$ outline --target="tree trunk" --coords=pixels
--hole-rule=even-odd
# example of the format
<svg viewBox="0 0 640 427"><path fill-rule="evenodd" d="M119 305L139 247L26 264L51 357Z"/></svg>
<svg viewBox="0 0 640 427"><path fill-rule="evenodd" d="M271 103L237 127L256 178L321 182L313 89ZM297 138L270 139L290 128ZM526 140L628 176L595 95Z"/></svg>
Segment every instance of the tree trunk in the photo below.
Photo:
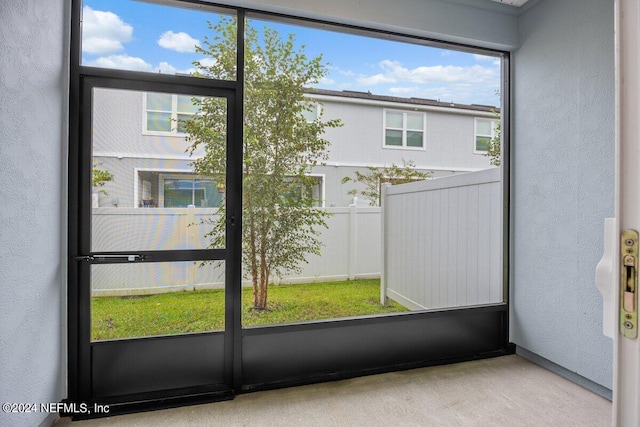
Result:
<svg viewBox="0 0 640 427"><path fill-rule="evenodd" d="M260 257L259 266L260 270L259 289L258 301L254 305L255 308L266 309L267 299L267 289L269 277L268 276L268 271L266 261L266 249L264 246L267 242L262 242L260 249Z"/></svg>
<svg viewBox="0 0 640 427"><path fill-rule="evenodd" d="M256 246L256 239L255 224L252 219L250 222L250 242L249 242L251 254L250 258L251 260L251 271L253 291L254 303L254 307L258 307L258 291L259 287L258 280L258 269L255 244Z"/></svg>

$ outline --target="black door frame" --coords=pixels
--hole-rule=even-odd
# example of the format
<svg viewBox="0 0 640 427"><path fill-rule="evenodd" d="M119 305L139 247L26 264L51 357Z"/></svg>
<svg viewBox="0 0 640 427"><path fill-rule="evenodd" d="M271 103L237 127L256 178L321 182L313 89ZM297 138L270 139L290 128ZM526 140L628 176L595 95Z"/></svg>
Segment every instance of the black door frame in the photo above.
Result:
<svg viewBox="0 0 640 427"><path fill-rule="evenodd" d="M108 363L111 348L128 346L127 340L96 343L97 353L93 353L85 323L88 319L88 289L82 289L79 284L88 282L89 263L75 258L88 254L88 248L80 240L82 219L90 212L89 192L90 178L79 166L92 160L82 142L89 131L84 86L112 84L120 88L162 90L172 92L197 87L204 95L223 92L228 95L231 122L228 127L236 139L228 143L227 199L234 210L228 212L227 230L228 234L226 253L226 330L224 340L224 387L205 385L186 387L176 381L170 389L161 384L156 391L129 393L122 389L121 396L96 402L112 404L111 414L129 412L231 398L238 393L332 380L376 373L512 354L515 348L509 341L509 176L509 141L510 57L508 53L370 29L253 10L214 5L195 0L181 0L176 2L223 8L237 14L238 36L237 81L225 81L94 68L80 66L80 0L73 0L70 100L69 206L68 364L69 388L68 401L73 402L91 401L91 363ZM246 15L338 28L342 31L368 34L473 52L498 54L502 57L503 183L503 303L462 308L311 322L263 327L241 328L241 263L232 261L241 259L242 177L242 121L243 113L244 25ZM179 341L186 348L211 345L216 334L194 334L184 336L143 338L149 354L159 351L154 345L165 340ZM148 260L178 260L175 255L146 253ZM212 253L184 253L185 257L212 256Z"/></svg>
<svg viewBox="0 0 640 427"><path fill-rule="evenodd" d="M187 394L194 401L228 398L233 395L235 333L238 323L235 305L240 301L233 296L240 293L233 266L238 265L237 242L241 211L237 195L240 190L241 179L233 178L241 173L241 151L235 143L237 97L234 82L206 81L202 79L180 82L175 79L141 73L86 68L87 73L80 76L80 93L81 117L79 121L80 134L78 144L74 148L77 163L73 168L77 174L71 200L77 200L77 238L70 247L70 270L74 271L76 280L69 283L70 307L69 327L75 331L76 365L70 371L77 369L75 381L70 382L70 397L75 401L107 403L114 405L138 400L140 396L158 395L156 399L184 401ZM227 178L225 184L227 189L226 248L216 249L161 251L133 251L141 257L134 262L167 262L223 260L229 268L225 268L225 331L199 334L95 342L91 342L90 329L90 270L92 265L125 263L129 262L126 258L132 251L91 253L91 205L92 125L92 96L94 88L101 88L176 93L224 98L227 102ZM223 367L214 368L214 359L223 360ZM152 374L162 372L161 376Z"/></svg>

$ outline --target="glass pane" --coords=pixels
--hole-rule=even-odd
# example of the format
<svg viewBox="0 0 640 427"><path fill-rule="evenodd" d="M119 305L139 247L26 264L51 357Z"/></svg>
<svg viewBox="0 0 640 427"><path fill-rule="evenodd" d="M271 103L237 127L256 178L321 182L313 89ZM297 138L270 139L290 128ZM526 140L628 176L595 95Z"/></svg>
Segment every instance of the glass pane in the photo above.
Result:
<svg viewBox="0 0 640 427"><path fill-rule="evenodd" d="M401 113L387 112L386 115L386 127L391 128L398 128L402 129L403 127L403 114Z"/></svg>
<svg viewBox="0 0 640 427"><path fill-rule="evenodd" d="M165 180L164 187L164 207L179 207L186 208L193 204L193 180Z"/></svg>
<svg viewBox="0 0 640 427"><path fill-rule="evenodd" d="M407 131L407 146L410 147L423 147L423 132Z"/></svg>
<svg viewBox="0 0 640 427"><path fill-rule="evenodd" d="M171 94L150 92L146 94L147 106L147 110L171 112L172 108L172 98Z"/></svg>
<svg viewBox="0 0 640 427"><path fill-rule="evenodd" d="M171 113L147 112L147 131L171 132Z"/></svg>
<svg viewBox="0 0 640 427"><path fill-rule="evenodd" d="M194 262L137 263L125 264L92 265L91 270L91 325L93 341L163 335L181 334L224 330L224 269L221 261L209 263Z"/></svg>
<svg viewBox="0 0 640 427"><path fill-rule="evenodd" d="M92 252L160 250L224 248L223 206L224 188L218 189L214 182L226 182L226 99L206 98L207 108L218 121L207 128L207 135L198 134L200 128L196 122L201 116L191 116L181 129L186 134L179 134L169 128L172 123L166 113L148 113L153 130L167 132L163 134L149 134L142 124L145 99L168 99L148 96L139 91L98 88L93 90L92 157L93 166L92 211L92 237L91 248ZM203 139L207 141L209 156L204 157ZM188 94L176 94L189 99L193 97ZM168 95L174 101L180 97Z"/></svg>
<svg viewBox="0 0 640 427"><path fill-rule="evenodd" d="M476 138L476 151L488 151L489 149L491 138L488 137L478 136Z"/></svg>
<svg viewBox="0 0 640 427"><path fill-rule="evenodd" d="M323 204L323 179L320 177L314 177L314 184L309 187L307 187L309 191L308 197L312 198L314 202L312 206L321 207Z"/></svg>
<svg viewBox="0 0 640 427"><path fill-rule="evenodd" d="M489 136L491 135L491 130L492 124L490 120L476 120L476 132L478 135Z"/></svg>
<svg viewBox="0 0 640 427"><path fill-rule="evenodd" d="M177 95L177 112L180 113L194 114L198 112L201 101L200 99L189 96Z"/></svg>
<svg viewBox="0 0 640 427"><path fill-rule="evenodd" d="M310 110L302 110L302 114L308 124L316 120L318 115L317 113L317 109L314 105Z"/></svg>
<svg viewBox="0 0 640 427"><path fill-rule="evenodd" d="M235 80L236 51L235 46L235 12L212 6L184 7L131 0L83 0L82 21L81 65L103 68L175 75L187 75L225 80ZM227 42L224 51L220 51L218 58L211 54L209 42L223 36Z"/></svg>
<svg viewBox="0 0 640 427"><path fill-rule="evenodd" d="M423 120L424 116L422 114L418 115L414 114L407 114L407 129L416 130L422 130L424 129Z"/></svg>
<svg viewBox="0 0 640 427"><path fill-rule="evenodd" d="M194 183L195 193L194 206L203 208L208 207L220 207L222 202L222 188L218 189L216 183L210 180L195 180Z"/></svg>
<svg viewBox="0 0 640 427"><path fill-rule="evenodd" d="M385 132L385 145L392 146L402 146L402 133L404 132L397 130L388 130L388 128Z"/></svg>
<svg viewBox="0 0 640 427"><path fill-rule="evenodd" d="M253 326L477 304L502 301L500 230L483 208L500 206L500 183L460 189L454 181L449 188L411 192L390 202L394 207L389 223L401 227L394 232L395 246L382 247L380 181L400 185L411 181L448 180L448 176L492 167L489 158L474 154L475 117L490 118L488 105L499 106L500 98L494 94L500 86L500 58L405 43L322 28L280 22L250 19L247 23L247 66L245 100L243 186L243 326ZM320 105L312 127L298 107L303 99ZM380 280L383 250L395 279L386 292ZM300 179L300 174L322 176L322 186ZM283 73L279 70L297 70L301 73ZM304 61L317 61L309 68ZM316 203L322 193L323 205Z"/></svg>
<svg viewBox="0 0 640 427"><path fill-rule="evenodd" d="M187 133L188 131L187 126L187 122L194 116L191 114L178 114L177 117L177 132L180 133Z"/></svg>

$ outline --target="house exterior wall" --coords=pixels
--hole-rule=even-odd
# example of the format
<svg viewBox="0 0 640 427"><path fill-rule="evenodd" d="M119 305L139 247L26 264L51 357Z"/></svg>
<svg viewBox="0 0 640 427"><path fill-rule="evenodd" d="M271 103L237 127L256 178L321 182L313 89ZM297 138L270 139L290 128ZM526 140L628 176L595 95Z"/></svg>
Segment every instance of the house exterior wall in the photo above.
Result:
<svg viewBox="0 0 640 427"><path fill-rule="evenodd" d="M94 116L93 131L93 148L95 152L100 153L119 154L125 157L133 157L137 155L156 158L177 158L188 159L189 157L184 151L190 146L185 140L184 136L172 135L156 135L143 131L143 116L144 112L143 99L143 92L99 88L94 90L94 97L93 110Z"/></svg>
<svg viewBox="0 0 640 427"><path fill-rule="evenodd" d="M403 159L413 160L418 168L437 171L470 171L490 168L489 159L483 155L474 153L474 117L494 119L492 112L451 109L447 111L441 108L437 110L414 105L404 105L400 103L372 103L335 97L332 101L320 96L317 101L322 105L325 119L342 119L343 127L328 129L324 137L330 141L328 164L359 165L365 164L380 165L401 164ZM424 150L414 150L383 147L384 131L383 119L385 110L407 112L422 112L426 114L426 141Z"/></svg>
<svg viewBox="0 0 640 427"><path fill-rule="evenodd" d="M602 335L602 299L594 284L595 268L603 250L603 219L614 215L614 0L546 0L538 3L520 17L521 46L514 54L514 89L513 188L513 230L511 299L512 303L511 336L515 344L608 388L612 387L612 341Z"/></svg>
<svg viewBox="0 0 640 427"><path fill-rule="evenodd" d="M64 182L67 149L68 41L69 2L29 0L18 2L2 2L0 13L0 90L2 97L0 109L0 317L0 402L29 403L58 402L65 397L66 359L65 337L66 333L65 285L66 251L66 186ZM0 413L0 426L36 426L43 422L50 423L53 417L45 413Z"/></svg>
<svg viewBox="0 0 640 427"><path fill-rule="evenodd" d="M356 170L365 174L367 166L381 167L402 164L404 159L413 161L418 169L433 173L434 177L489 168L489 157L474 152L475 138L475 118L494 119L494 114L489 111L423 106L321 95L309 95L317 100L323 112L323 120L341 119L343 126L327 130L323 137L330 141L326 165L313 168L312 173L323 177L324 193L324 205L328 207L345 207L354 201L348 190L362 187L356 183L342 184L342 177L353 177ZM202 153L196 150L191 157L186 151L190 145L184 136L150 134L145 129L144 98L141 92L95 88L93 106L93 145L95 166L113 173L114 179L96 191L97 207L138 207L141 200L137 170L148 171L154 170L169 173L192 171L191 162ZM418 150L384 147L384 115L387 110L425 113L425 148ZM159 185L159 176L152 184L156 189Z"/></svg>

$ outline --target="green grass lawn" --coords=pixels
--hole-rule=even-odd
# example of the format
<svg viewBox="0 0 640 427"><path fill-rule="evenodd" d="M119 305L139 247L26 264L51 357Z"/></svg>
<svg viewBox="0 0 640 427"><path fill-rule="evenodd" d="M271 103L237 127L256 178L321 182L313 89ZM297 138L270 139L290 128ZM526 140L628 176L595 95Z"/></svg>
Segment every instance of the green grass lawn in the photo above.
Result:
<svg viewBox="0 0 640 427"><path fill-rule="evenodd" d="M92 299L92 339L99 340L224 330L224 290L200 290L131 297L96 297ZM359 280L351 281L293 285L270 286L268 298L269 311L252 310L252 288L244 288L242 298L242 319L244 326L255 326L388 313L408 311L404 307L392 301L388 306L382 306L379 302L379 280Z"/></svg>

